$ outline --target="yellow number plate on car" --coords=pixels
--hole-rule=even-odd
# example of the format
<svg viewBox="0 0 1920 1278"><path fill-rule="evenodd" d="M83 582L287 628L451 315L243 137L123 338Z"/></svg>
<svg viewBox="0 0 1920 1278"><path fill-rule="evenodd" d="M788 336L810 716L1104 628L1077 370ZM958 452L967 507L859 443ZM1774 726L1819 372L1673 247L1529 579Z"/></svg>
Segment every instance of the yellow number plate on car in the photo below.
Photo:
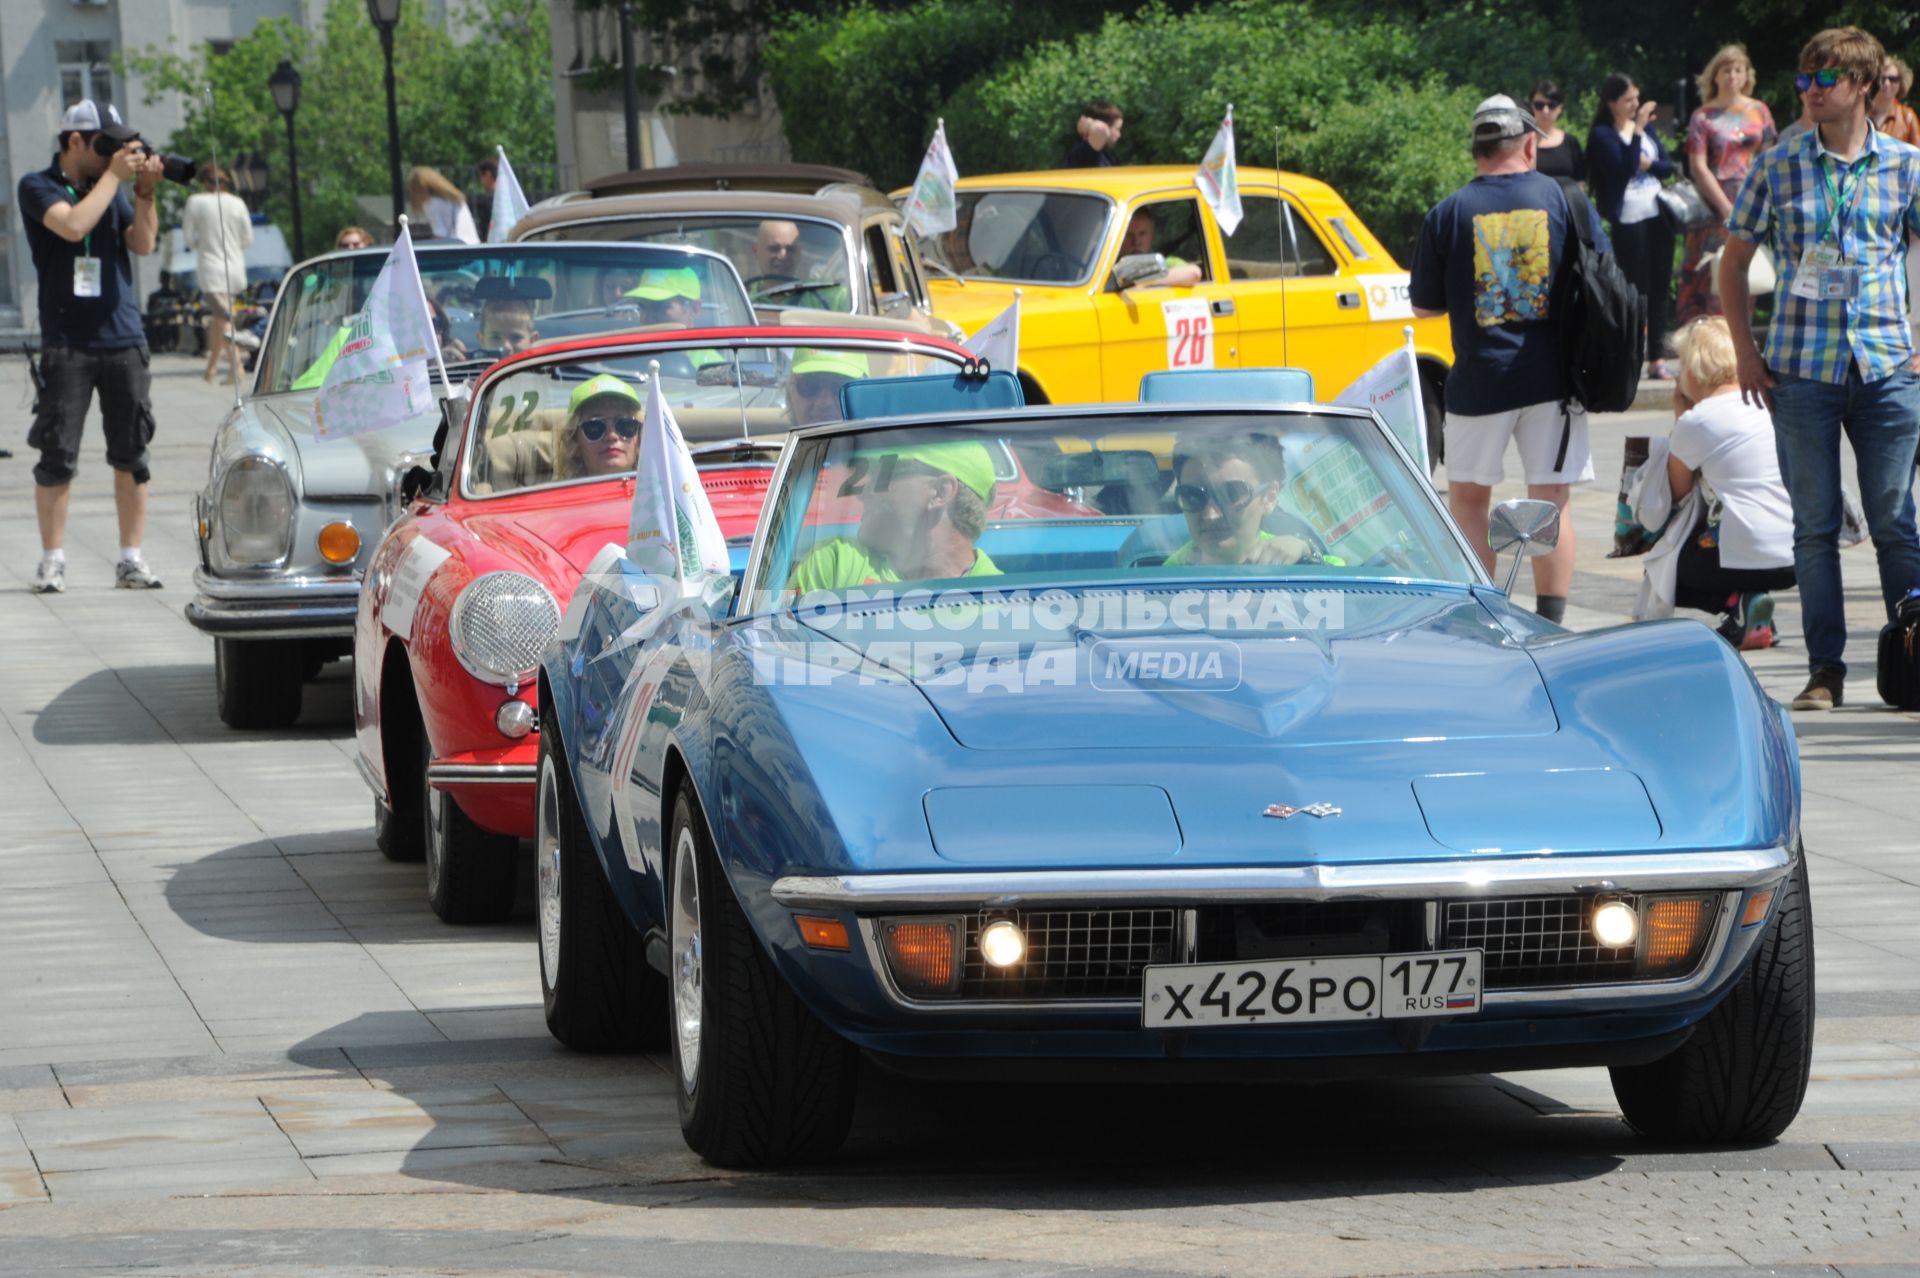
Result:
<svg viewBox="0 0 1920 1278"><path fill-rule="evenodd" d="M1148 1028L1238 1026L1465 1015L1481 1010L1483 950L1411 954L1263 960L1218 964L1150 966L1143 971L1143 1025Z"/></svg>

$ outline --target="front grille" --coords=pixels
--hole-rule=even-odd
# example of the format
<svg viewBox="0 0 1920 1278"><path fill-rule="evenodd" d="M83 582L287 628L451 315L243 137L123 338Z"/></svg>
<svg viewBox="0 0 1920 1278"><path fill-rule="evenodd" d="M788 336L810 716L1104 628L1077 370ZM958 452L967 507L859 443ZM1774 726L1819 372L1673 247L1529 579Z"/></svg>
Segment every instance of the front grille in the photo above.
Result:
<svg viewBox="0 0 1920 1278"><path fill-rule="evenodd" d="M1027 958L1013 970L990 967L981 955L978 939L985 925L1006 913L969 916L960 997L972 999L1068 999L1139 998L1142 968L1175 961L1176 910L1170 909L1110 910L1022 910L1012 915L1028 942Z"/></svg>
<svg viewBox="0 0 1920 1278"><path fill-rule="evenodd" d="M1445 902L1442 949L1483 949L1483 979L1488 990L1631 981L1636 979L1634 946L1611 948L1600 945L1591 932L1590 920L1595 900L1585 895L1517 897ZM1683 973L1667 972L1659 975L1666 979Z"/></svg>

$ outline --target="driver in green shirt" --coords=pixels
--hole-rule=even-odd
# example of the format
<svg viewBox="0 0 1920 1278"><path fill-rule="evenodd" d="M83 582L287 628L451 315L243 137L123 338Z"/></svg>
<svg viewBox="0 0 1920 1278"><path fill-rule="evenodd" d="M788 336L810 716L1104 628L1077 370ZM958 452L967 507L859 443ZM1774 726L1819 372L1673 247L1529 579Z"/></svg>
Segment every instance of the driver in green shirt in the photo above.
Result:
<svg viewBox="0 0 1920 1278"><path fill-rule="evenodd" d="M983 444L972 441L938 441L856 452L839 493L859 495L864 512L855 537L831 540L814 548L793 572L788 586L799 594L895 582L996 575L1001 571L975 544L982 532L995 485L992 458Z"/></svg>
<svg viewBox="0 0 1920 1278"><path fill-rule="evenodd" d="M643 325L652 325L669 323L690 326L698 323L701 299L701 282L698 273L690 268L651 268L641 271L640 282L622 296L638 301ZM701 349L684 352L696 370L724 362L726 357L717 351Z"/></svg>

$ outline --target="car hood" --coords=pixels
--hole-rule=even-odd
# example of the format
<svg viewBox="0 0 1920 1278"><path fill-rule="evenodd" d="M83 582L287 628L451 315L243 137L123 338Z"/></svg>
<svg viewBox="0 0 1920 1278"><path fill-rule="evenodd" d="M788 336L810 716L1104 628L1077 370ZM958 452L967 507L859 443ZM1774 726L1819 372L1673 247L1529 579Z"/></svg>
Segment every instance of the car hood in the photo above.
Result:
<svg viewBox="0 0 1920 1278"><path fill-rule="evenodd" d="M392 489L393 475L417 463L430 452L439 421L438 412L417 416L396 425L358 434L321 439L314 435L312 407L318 392L296 392L253 400L250 406L261 421L271 423L291 444L302 493L325 495L385 495Z"/></svg>
<svg viewBox="0 0 1920 1278"><path fill-rule="evenodd" d="M1371 585L1347 587L1084 592L1049 610L1007 599L968 606L853 608L800 614L806 625L913 679L959 743L973 750L1060 750L1243 747L1309 748L1426 740L1538 737L1553 734L1559 723L1535 662L1467 590Z"/></svg>
<svg viewBox="0 0 1920 1278"><path fill-rule="evenodd" d="M610 543L624 544L632 504L629 487L616 482L598 486L604 490L582 501L576 494L564 504L516 505L503 509L466 513L461 521L470 535L500 553L525 561L551 584L571 588L599 552Z"/></svg>

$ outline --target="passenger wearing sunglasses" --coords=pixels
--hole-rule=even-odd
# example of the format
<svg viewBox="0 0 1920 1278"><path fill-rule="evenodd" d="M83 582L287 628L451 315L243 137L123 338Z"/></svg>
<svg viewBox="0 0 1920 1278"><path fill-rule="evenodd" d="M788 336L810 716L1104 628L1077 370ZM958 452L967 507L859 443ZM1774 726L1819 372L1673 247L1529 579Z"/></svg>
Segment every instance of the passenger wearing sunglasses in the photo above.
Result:
<svg viewBox="0 0 1920 1278"><path fill-rule="evenodd" d="M624 380L607 373L584 382L570 395L568 416L556 454L559 460L556 477L563 479L633 472L635 468L642 424L643 402L638 392Z"/></svg>
<svg viewBox="0 0 1920 1278"><path fill-rule="evenodd" d="M1314 545L1301 535L1268 532L1261 524L1275 511L1286 471L1278 441L1258 435L1236 440L1209 439L1190 451L1176 451L1174 458L1174 498L1186 519L1190 539L1163 560L1166 567L1218 564L1291 564L1305 562L1344 563L1339 557L1319 555Z"/></svg>
<svg viewBox="0 0 1920 1278"><path fill-rule="evenodd" d="M1733 204L1718 277L1736 353L1742 398L1770 406L1782 475L1793 502L1794 566L1802 605L1810 678L1792 708L1824 711L1842 703L1847 632L1838 543L1842 509L1840 437L1847 435L1858 467L1858 489L1877 558L1881 590L1888 617L1908 590L1920 585L1920 545L1912 497L1916 445L1920 443L1920 370L1908 321L1907 240L1920 234L1920 151L1872 129L1867 107L1887 58L1877 38L1849 26L1820 32L1802 49L1797 80L1817 128L1760 154ZM1764 354L1756 347L1748 317L1747 267L1763 241L1777 252L1778 287Z"/></svg>
<svg viewBox="0 0 1920 1278"><path fill-rule="evenodd" d="M870 376L870 368L866 355L855 351L837 351L809 348L795 349L787 387L787 405L790 418L796 427L842 420L840 389L849 381Z"/></svg>
<svg viewBox="0 0 1920 1278"><path fill-rule="evenodd" d="M1563 129L1564 96L1560 86L1552 80L1543 80L1532 89L1529 105L1543 135L1537 144L1536 171L1556 179L1585 183L1586 165L1582 140Z"/></svg>

